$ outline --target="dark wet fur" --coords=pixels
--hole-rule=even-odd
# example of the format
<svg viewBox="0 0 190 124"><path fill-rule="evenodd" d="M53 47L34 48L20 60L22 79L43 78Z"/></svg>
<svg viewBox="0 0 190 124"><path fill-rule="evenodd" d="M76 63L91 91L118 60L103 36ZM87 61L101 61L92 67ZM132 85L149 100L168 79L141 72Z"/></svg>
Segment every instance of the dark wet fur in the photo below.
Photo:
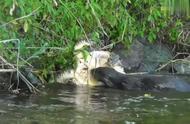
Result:
<svg viewBox="0 0 190 124"><path fill-rule="evenodd" d="M189 84L185 81L184 80L172 75L155 75L157 74L152 75L148 74L140 75L126 75L118 72L111 68L105 67L100 67L91 70L91 73L93 76L97 81L101 81L104 85L106 87L121 89L130 90L134 90L153 91L170 90L174 90L184 92L189 92L190 90L190 84Z"/></svg>

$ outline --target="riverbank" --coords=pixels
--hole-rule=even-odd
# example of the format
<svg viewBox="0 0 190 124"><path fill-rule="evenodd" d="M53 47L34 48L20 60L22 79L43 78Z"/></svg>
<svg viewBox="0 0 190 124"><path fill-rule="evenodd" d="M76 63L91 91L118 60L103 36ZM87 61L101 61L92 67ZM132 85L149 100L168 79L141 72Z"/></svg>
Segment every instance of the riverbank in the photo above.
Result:
<svg viewBox="0 0 190 124"><path fill-rule="evenodd" d="M104 64L108 64L110 68L115 68L111 66L119 65L123 70L125 74L132 75L146 74L149 75L153 74L164 75L171 75L171 81L167 77L167 81L171 82L173 80L173 76L184 75L189 75L190 70L190 66L188 54L186 53L183 54L181 51L180 55L174 48L175 44L163 44L162 42L150 43L144 38L138 38L134 40L129 48L124 47L121 42L111 47L107 47L104 51L110 51L109 58L98 58L99 60L103 59ZM6 71L1 75L1 85L2 89L8 90L13 93L18 93L21 91L33 93L40 91L35 87L41 86L43 82L41 81L51 82L52 83L56 83L59 76L59 74L63 73L68 70L57 70L53 73L47 73L50 75L49 79L41 79L38 74L34 72L32 68L27 66L20 68L17 72L17 66L7 62L3 57L1 65L2 64L1 68ZM80 48L80 52L91 53L85 48ZM94 47L90 50L98 50L99 48L95 46L90 45L89 47ZM81 58L85 58L85 54L81 54ZM184 81L183 79L179 79L183 83ZM81 79L86 77L87 75L84 77L80 77ZM185 80L186 83L190 80ZM61 84L66 82L62 81ZM72 77L73 79L78 77ZM91 41L88 45L93 42ZM78 72L79 74L83 72ZM80 65L76 65L76 67ZM84 44L84 42L81 43ZM76 56L77 55L75 51ZM184 50L186 49L181 49ZM79 71L83 70L78 70Z"/></svg>
<svg viewBox="0 0 190 124"><path fill-rule="evenodd" d="M116 0L103 2L101 1L79 1L75 2L71 1L49 0L44 1L26 2L8 0L0 2L1 17L0 26L0 56L7 61L2 64L5 65L10 62L11 67L5 67L1 66L2 71L8 71L9 68L11 72L0 77L7 77L7 79L2 79L2 85L6 89L10 89L11 84L9 80L12 73L15 75L13 82L15 88L19 90L17 80L22 80L27 86L30 92L34 91L33 82L35 86L37 82L55 82L56 75L72 68L76 68L75 45L82 40L88 41L93 41L94 50L104 50L116 53L113 61L120 59L123 67L127 73L147 72L149 73L156 72L184 74L189 74L189 52L189 26L188 19L182 15L168 14L167 3L159 1L120 1ZM86 48L80 50L86 57L89 52ZM3 82L7 82L5 86ZM136 37L142 37L139 39Z"/></svg>

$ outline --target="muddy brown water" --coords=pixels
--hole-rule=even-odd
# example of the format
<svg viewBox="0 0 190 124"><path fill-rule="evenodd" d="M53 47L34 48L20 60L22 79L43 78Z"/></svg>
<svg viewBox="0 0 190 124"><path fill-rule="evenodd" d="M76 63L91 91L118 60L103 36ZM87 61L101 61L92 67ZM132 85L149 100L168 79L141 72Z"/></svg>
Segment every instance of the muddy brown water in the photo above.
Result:
<svg viewBox="0 0 190 124"><path fill-rule="evenodd" d="M41 95L19 96L6 93L1 91L0 96L0 124L190 124L190 93L170 92L161 92L153 93L149 92L125 91L113 89L98 88L80 87L75 87L67 86L59 84L52 84L48 85Z"/></svg>

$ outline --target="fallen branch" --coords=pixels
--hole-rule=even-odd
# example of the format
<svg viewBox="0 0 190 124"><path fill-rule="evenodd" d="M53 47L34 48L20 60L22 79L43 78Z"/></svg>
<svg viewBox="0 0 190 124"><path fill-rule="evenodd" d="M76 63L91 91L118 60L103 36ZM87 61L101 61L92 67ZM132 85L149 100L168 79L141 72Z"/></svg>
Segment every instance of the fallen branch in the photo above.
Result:
<svg viewBox="0 0 190 124"><path fill-rule="evenodd" d="M155 70L156 72L161 70L167 66L172 63L179 62L177 61L189 62L190 64L190 60L184 59L174 59L176 60L172 60L168 61L168 62L157 69Z"/></svg>
<svg viewBox="0 0 190 124"><path fill-rule="evenodd" d="M24 82L25 82L28 87L31 93L32 91L32 93L41 92L39 90L32 85L30 81L28 81L28 79L19 71L18 70L19 75Z"/></svg>
<svg viewBox="0 0 190 124"><path fill-rule="evenodd" d="M17 74L17 84L16 91L20 92L19 91L18 89L19 83L19 76L22 80L27 86L30 92L34 93L39 92L39 90L33 86L31 82L29 81L28 80L19 70L19 66L20 52L20 40L18 39L8 39L10 40L6 40L0 41L0 43L1 43L15 42L16 41L18 45L17 51L17 55L16 66L14 66L14 65L10 63L5 59L1 56L0 55L0 60L4 63L10 67L8 68L12 68L10 69L0 69L0 72L16 72ZM13 85L11 86L10 84L10 88L7 90L10 90L11 89Z"/></svg>

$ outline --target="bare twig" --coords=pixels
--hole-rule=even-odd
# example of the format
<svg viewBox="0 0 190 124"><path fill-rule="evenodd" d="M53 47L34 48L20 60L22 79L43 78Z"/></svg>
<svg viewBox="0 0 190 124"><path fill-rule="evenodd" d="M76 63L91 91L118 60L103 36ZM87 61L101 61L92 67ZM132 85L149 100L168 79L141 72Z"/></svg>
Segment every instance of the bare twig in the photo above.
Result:
<svg viewBox="0 0 190 124"><path fill-rule="evenodd" d="M17 52L17 56L16 67L12 64L8 62L1 56L0 57L1 60L12 68L13 69L8 69L0 70L1 71L3 72L4 70L4 72L11 71L11 72L16 71L17 73L17 85L16 89L18 89L19 83L19 77L21 77L21 78L25 83L28 87L30 91L31 92L35 93L36 91L39 92L39 90L33 86L30 82L31 81L28 81L26 77L19 71L19 65L20 51L20 40L18 39L8 39L10 40L6 40L0 41L0 43L1 43L15 42L16 41L18 45ZM8 88L10 89L13 87L11 86Z"/></svg>
<svg viewBox="0 0 190 124"><path fill-rule="evenodd" d="M184 42L180 42L178 43L184 46L189 47L190 47L190 44L182 43Z"/></svg>
<svg viewBox="0 0 190 124"><path fill-rule="evenodd" d="M127 24L127 18L124 25L123 33L122 31L122 36L121 40L125 39L124 38L125 33Z"/></svg>
<svg viewBox="0 0 190 124"><path fill-rule="evenodd" d="M141 75L148 74L148 72L138 72L134 73L126 73L126 75Z"/></svg>
<svg viewBox="0 0 190 124"><path fill-rule="evenodd" d="M32 93L41 92L39 90L32 85L30 81L28 81L26 77L19 71L18 72L20 76L22 80L23 78L23 80L26 84L28 87L31 93L32 91Z"/></svg>
<svg viewBox="0 0 190 124"><path fill-rule="evenodd" d="M112 48L115 43L110 43L112 44L109 44L101 48L101 50L104 50Z"/></svg>
<svg viewBox="0 0 190 124"><path fill-rule="evenodd" d="M176 60L171 60L167 62L167 63L162 65L162 66L155 70L155 71L159 71L166 67L167 66L172 63L179 62L177 61L189 62L190 64L190 61L186 59L174 59Z"/></svg>
<svg viewBox="0 0 190 124"><path fill-rule="evenodd" d="M102 47L101 50L103 50L113 48L113 46L121 42L122 41L116 41L118 42L111 43L107 45Z"/></svg>
<svg viewBox="0 0 190 124"><path fill-rule="evenodd" d="M0 55L0 60L4 62L2 63L6 63L6 65L10 66L13 70L14 68L14 66L8 62L1 56Z"/></svg>
<svg viewBox="0 0 190 124"><path fill-rule="evenodd" d="M17 70L13 69L0 69L0 73L3 72L3 73L6 72L15 72Z"/></svg>

